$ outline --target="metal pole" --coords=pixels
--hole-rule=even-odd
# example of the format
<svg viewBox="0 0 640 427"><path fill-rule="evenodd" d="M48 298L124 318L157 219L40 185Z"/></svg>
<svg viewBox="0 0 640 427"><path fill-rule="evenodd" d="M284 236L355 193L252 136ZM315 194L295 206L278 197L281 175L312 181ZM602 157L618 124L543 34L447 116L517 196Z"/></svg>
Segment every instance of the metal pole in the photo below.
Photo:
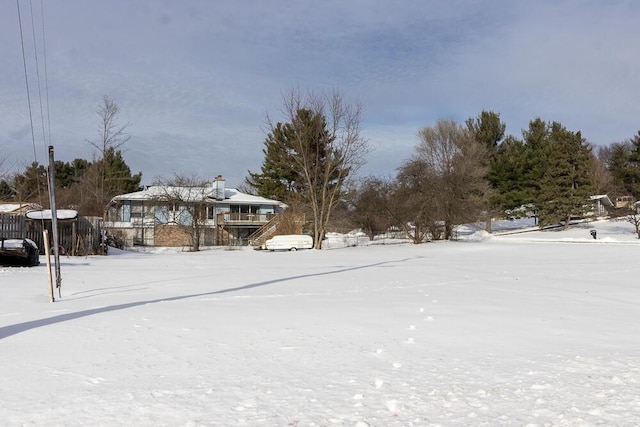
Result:
<svg viewBox="0 0 640 427"><path fill-rule="evenodd" d="M54 146L49 146L48 153L49 151L49 192L51 211L52 231L55 266L56 286L58 288L59 298L61 293L61 279L59 253L59 239L57 223L57 216L55 194L55 173L54 150Z"/></svg>

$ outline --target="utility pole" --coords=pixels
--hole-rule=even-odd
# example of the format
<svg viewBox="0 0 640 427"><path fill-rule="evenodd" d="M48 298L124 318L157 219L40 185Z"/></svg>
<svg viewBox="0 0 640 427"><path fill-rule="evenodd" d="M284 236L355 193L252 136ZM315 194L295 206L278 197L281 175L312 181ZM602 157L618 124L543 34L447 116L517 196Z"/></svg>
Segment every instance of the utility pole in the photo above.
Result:
<svg viewBox="0 0 640 427"><path fill-rule="evenodd" d="M55 193L55 172L54 149L53 145L48 147L49 159L49 195L51 210L52 233L55 265L56 286L58 289L58 296L61 297L61 275L60 270L59 247L59 239L57 223L57 215Z"/></svg>

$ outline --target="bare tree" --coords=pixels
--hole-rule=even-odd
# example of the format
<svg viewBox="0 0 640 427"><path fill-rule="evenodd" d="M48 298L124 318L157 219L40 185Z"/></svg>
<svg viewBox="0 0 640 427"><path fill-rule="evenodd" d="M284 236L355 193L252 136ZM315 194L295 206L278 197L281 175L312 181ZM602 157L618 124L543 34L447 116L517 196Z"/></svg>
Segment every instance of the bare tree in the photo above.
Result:
<svg viewBox="0 0 640 427"><path fill-rule="evenodd" d="M636 211L636 212L627 216L626 219L629 223L633 224L635 228L635 232L639 239L640 239L640 212Z"/></svg>
<svg viewBox="0 0 640 427"><path fill-rule="evenodd" d="M349 191L349 197L350 207L349 214L350 220L359 227L373 240L376 235L387 231L392 224L392 216L389 209L389 201L392 190L392 183L387 179L383 179L375 177L366 177Z"/></svg>
<svg viewBox="0 0 640 427"><path fill-rule="evenodd" d="M159 186L160 192L153 198L156 203L155 214L157 220L161 226L175 227L187 235L193 251L199 251L202 243L205 226L208 216L213 214L207 210L212 205L208 202L213 195L214 190L210 182L194 176L175 175L172 179L168 180L158 178L154 184Z"/></svg>
<svg viewBox="0 0 640 427"><path fill-rule="evenodd" d="M640 240L640 202L636 202L636 203L624 208L619 209L619 211L622 215L617 220L623 220L633 225L635 229L635 233Z"/></svg>
<svg viewBox="0 0 640 427"><path fill-rule="evenodd" d="M5 157L1 156L0 157L0 179L4 179L6 177L7 173L4 169L4 164L6 160Z"/></svg>
<svg viewBox="0 0 640 427"><path fill-rule="evenodd" d="M611 172L607 169L606 165L600 158L596 156L591 156L591 173L592 177L595 187L595 194L608 194L615 192L615 188Z"/></svg>
<svg viewBox="0 0 640 427"><path fill-rule="evenodd" d="M0 155L0 200L8 200L15 197L15 192L13 186L15 179L9 172L4 169L5 158Z"/></svg>
<svg viewBox="0 0 640 427"><path fill-rule="evenodd" d="M420 164L429 171L429 185L436 191L431 191L429 195L432 199L432 209L440 215L439 220L444 222L445 239L452 237L453 226L469 221L477 220L483 207L483 203L489 188L486 178L485 156L487 148L477 141L471 131L451 120L439 120L433 128L428 126L421 129L418 134L420 141L416 148L414 161Z"/></svg>
<svg viewBox="0 0 640 427"><path fill-rule="evenodd" d="M336 91L329 95L318 95L308 94L305 98L297 91L292 91L283 99L283 111L290 125L288 138L292 148L291 158L294 168L300 177L302 190L300 195L308 201L313 220L314 248L320 248L333 211L342 198L348 178L364 163L364 158L368 150L368 141L362 137L360 128L361 112L361 104L349 104L340 93ZM270 123L271 132L275 134L278 125Z"/></svg>
<svg viewBox="0 0 640 427"><path fill-rule="evenodd" d="M127 142L130 140L130 136L125 132L130 124L119 125L117 119L120 112L120 109L116 102L105 94L102 100L102 104L96 112L102 120L99 129L99 138L96 140L86 140L97 149L100 155L104 157L104 155L108 149L118 150Z"/></svg>
<svg viewBox="0 0 640 427"><path fill-rule="evenodd" d="M393 219L394 224L405 232L412 240L414 244L420 244L429 239L440 239L442 234L440 220L443 216L438 203L438 195L440 194L439 181L433 170L427 167L422 160L414 158L407 161L400 167L396 182L387 193L390 194L385 207Z"/></svg>
<svg viewBox="0 0 640 427"><path fill-rule="evenodd" d="M118 120L120 109L113 99L104 94L102 100L102 104L96 112L100 119L100 125L98 129L98 138L94 140L87 140L87 142L97 150L97 155L94 161L94 171L86 174L87 188L93 193L98 206L102 207L116 194L110 194L118 191L109 189L113 183L109 181L118 177L109 177L109 163L111 159L120 155L121 147L130 140L131 136L125 132L130 124L119 125ZM117 182L115 187L118 187Z"/></svg>

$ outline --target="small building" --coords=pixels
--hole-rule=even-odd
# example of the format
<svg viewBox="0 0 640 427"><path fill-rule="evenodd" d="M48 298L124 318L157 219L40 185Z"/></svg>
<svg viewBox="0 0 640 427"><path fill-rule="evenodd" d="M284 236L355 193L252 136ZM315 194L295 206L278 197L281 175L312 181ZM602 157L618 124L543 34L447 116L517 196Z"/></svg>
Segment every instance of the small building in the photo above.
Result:
<svg viewBox="0 0 640 427"><path fill-rule="evenodd" d="M634 200L632 196L628 195L623 195L625 196L620 196L616 197L615 206L615 208L620 209L630 209L632 208L634 204Z"/></svg>
<svg viewBox="0 0 640 427"><path fill-rule="evenodd" d="M0 202L0 214L11 215L23 215L30 211L35 210L39 210L43 208L39 205L34 203L4 203Z"/></svg>
<svg viewBox="0 0 640 427"><path fill-rule="evenodd" d="M593 215L599 216L603 216L607 215L609 210L614 206L614 204L609 197L605 194L606 195L596 195L590 196L590 199L593 204L593 208L592 209Z"/></svg>
<svg viewBox="0 0 640 427"><path fill-rule="evenodd" d="M40 254L44 254L46 244L50 246L51 242L44 243L43 230L48 230L50 239L52 239L52 217L51 210L45 209L36 204L26 204L0 204L0 238L11 239L28 239L33 241L37 246ZM57 212L58 237L60 248L64 254L75 256L75 255L101 254L101 228L102 218L80 216L76 210L59 210Z"/></svg>
<svg viewBox="0 0 640 427"><path fill-rule="evenodd" d="M225 181L220 175L209 185L201 187L151 186L141 191L120 195L113 198L107 207L104 228L109 234L121 240L124 246L128 247L136 245L153 246L191 246L192 233L196 232L199 236L200 244L204 246L229 245L246 245L253 234L268 224L274 222L287 207L283 202L244 193L232 188L226 188Z"/></svg>

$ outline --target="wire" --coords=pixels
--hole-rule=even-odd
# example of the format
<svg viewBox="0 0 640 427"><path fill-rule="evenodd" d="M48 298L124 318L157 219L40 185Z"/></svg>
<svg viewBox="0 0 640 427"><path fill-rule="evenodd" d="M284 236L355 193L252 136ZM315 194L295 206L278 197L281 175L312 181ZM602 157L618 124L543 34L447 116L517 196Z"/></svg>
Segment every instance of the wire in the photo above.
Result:
<svg viewBox="0 0 640 427"><path fill-rule="evenodd" d="M34 47L34 55L36 74L36 79L38 90L38 97L40 110L41 126L42 128L43 146L46 152L47 149L44 121L44 117L41 86L40 71L38 56L37 42L35 30L35 22L34 18L32 0L29 1L30 8L30 12L32 28L32 32Z"/></svg>
<svg viewBox="0 0 640 427"><path fill-rule="evenodd" d="M22 16L20 8L20 1L16 0L17 9L20 33L20 38L22 51L24 72L28 106L31 135L34 160L34 171L39 205L43 208L44 206L41 188L41 178L39 172L39 166L36 146L34 124L30 90L26 57L24 38L24 33L22 23ZM29 1L30 6L32 30L34 41L34 47L39 99L43 137L43 143L46 151L47 147L46 144L41 92L40 87L40 82L35 31L35 26L34 22L32 0ZM45 168L47 187L50 190L49 168ZM40 221L42 229L45 230L44 215L41 215ZM48 245L48 242L43 242L44 245Z"/></svg>
<svg viewBox="0 0 640 427"><path fill-rule="evenodd" d="M33 117L32 113L30 92L29 85L27 69L24 42L22 23L19 0L16 0L17 10L19 23L21 46L22 50L23 64L26 87L28 106L30 125L31 131L32 143L34 159L37 164L37 155L35 143L35 136L33 124Z"/></svg>
<svg viewBox="0 0 640 427"><path fill-rule="evenodd" d="M48 78L47 58L46 39L45 34L44 5L43 0L40 0L41 8L41 21L42 33L43 55L44 66L45 88L46 109L47 117L47 130L49 145L51 145L51 132L50 109L49 101Z"/></svg>

